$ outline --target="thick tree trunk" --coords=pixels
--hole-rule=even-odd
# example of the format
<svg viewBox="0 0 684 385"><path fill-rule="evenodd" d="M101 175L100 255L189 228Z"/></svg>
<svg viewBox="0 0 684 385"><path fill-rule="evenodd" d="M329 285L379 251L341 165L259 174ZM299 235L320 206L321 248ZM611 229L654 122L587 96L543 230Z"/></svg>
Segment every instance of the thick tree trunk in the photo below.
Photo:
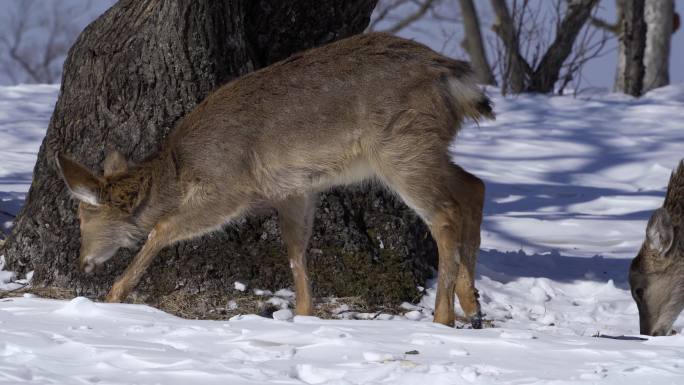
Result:
<svg viewBox="0 0 684 385"><path fill-rule="evenodd" d="M643 92L669 84L669 60L671 36L673 32L674 8L674 0L645 0L645 21L647 26L645 54L644 59L645 72L643 84Z"/></svg>
<svg viewBox="0 0 684 385"><path fill-rule="evenodd" d="M621 79L624 85L623 89L617 90L636 97L642 95L645 69L644 64L644 57L646 42L647 27L644 19L644 0L630 0L625 2L624 7L624 16L622 22L620 45L623 45L623 51L625 61L624 74Z"/></svg>
<svg viewBox="0 0 684 385"><path fill-rule="evenodd" d="M496 83L492 70L487 59L481 34L479 18L477 14L475 6L472 0L459 0L462 14L465 33L465 37L462 44L464 48L468 53L477 81L482 84L495 85Z"/></svg>
<svg viewBox="0 0 684 385"><path fill-rule="evenodd" d="M561 67L572 51L572 48L579 33L589 19L592 11L598 2L598 0L574 0L567 3L567 11L557 30L555 39L542 58L537 68L531 76L527 91L534 92L548 93L554 91L554 85L558 81Z"/></svg>
<svg viewBox="0 0 684 385"><path fill-rule="evenodd" d="M79 233L75 205L57 174L52 159L55 151L65 151L88 166L98 169L108 149L116 148L137 162L155 152L176 121L190 110L218 85L298 51L361 32L365 28L377 0L282 0L278 1L258 0L226 1L208 0L122 0L82 32L65 63L62 87L35 169L31 190L3 251L11 268L22 273L34 269L33 284L71 288L80 295L102 296L131 259L132 251L121 251L100 273L90 277L78 273ZM426 227L406 207L384 192L367 188L326 193L319 204L309 254L309 267L315 292L319 295L362 296L374 303L394 303L417 296L416 285L423 284L435 262L436 251ZM184 242L163 250L134 294L138 300L159 305L168 296L180 293L223 292L229 297L234 281L239 280L256 287L270 289L288 286L292 281L274 216L243 220L240 224L190 242Z"/></svg>

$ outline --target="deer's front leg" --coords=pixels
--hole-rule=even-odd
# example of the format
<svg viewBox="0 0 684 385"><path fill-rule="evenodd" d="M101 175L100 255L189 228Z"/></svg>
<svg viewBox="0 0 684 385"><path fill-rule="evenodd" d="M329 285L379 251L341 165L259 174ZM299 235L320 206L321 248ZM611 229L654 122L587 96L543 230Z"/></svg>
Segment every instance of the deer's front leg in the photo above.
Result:
<svg viewBox="0 0 684 385"><path fill-rule="evenodd" d="M315 209L315 195L293 196L275 205L278 212L282 240L286 245L294 280L296 299L296 306L295 310L297 315L313 315L313 302L310 283L306 266L306 250L312 229Z"/></svg>
<svg viewBox="0 0 684 385"><path fill-rule="evenodd" d="M106 302L123 302L141 279L145 271L152 261L162 248L169 244L168 226L163 224L157 224L149 235L147 241L121 276L119 277L110 290L106 298Z"/></svg>
<svg viewBox="0 0 684 385"><path fill-rule="evenodd" d="M201 204L196 203L192 206L183 207L159 220L150 233L146 242L122 275L117 279L106 298L106 302L121 302L126 298L139 282L147 268L158 253L165 247L179 241L188 239L202 235L221 225L230 219L240 214L244 206L235 204L227 204L219 202L208 201Z"/></svg>

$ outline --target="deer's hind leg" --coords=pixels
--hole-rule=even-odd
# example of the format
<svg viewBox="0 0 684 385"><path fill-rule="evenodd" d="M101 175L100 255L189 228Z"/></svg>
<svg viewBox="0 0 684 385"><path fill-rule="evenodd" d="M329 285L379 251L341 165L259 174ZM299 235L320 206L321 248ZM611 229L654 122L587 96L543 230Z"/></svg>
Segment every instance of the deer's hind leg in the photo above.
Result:
<svg viewBox="0 0 684 385"><path fill-rule="evenodd" d="M483 212L485 188L483 183L480 179L464 170L460 167L452 164L449 172L452 176L453 189L457 192L457 198L463 205L462 215L463 227L463 241L461 245L459 270L456 282L456 293L466 317L471 321L473 328L478 329L482 327L482 317L480 305L478 300L479 295L474 283L476 262L481 240L480 234Z"/></svg>
<svg viewBox="0 0 684 385"><path fill-rule="evenodd" d="M416 211L428 225L438 247L439 256L437 297L435 307L434 322L452 326L455 320L454 295L456 294L467 318L471 320L475 328L481 327L480 305L474 283L475 262L480 242L480 228L484 195L484 186L481 180L451 163L443 145L438 139L430 140L429 136L423 135L385 147L384 156L378 163L379 175L389 188L398 193L407 205Z"/></svg>
<svg viewBox="0 0 684 385"><path fill-rule="evenodd" d="M315 206L315 195L307 195L293 196L275 204L278 213L281 236L286 246L291 269L293 273L296 297L296 306L295 311L297 315L313 315L313 302L310 283L306 266L306 252L313 225Z"/></svg>

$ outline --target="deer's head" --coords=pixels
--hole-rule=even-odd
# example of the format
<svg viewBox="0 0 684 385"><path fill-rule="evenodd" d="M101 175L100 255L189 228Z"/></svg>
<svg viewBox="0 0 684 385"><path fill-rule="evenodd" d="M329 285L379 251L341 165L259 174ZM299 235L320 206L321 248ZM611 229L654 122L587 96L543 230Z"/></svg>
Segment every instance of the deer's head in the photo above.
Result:
<svg viewBox="0 0 684 385"><path fill-rule="evenodd" d="M146 234L137 223L135 215L139 212L147 193L148 181L144 176L128 174L128 165L124 156L117 152L112 152L106 158L103 165L105 175L99 176L84 166L62 154L57 154L56 161L60 173L71 195L79 200L78 213L80 224L81 243L80 254L80 269L88 274L115 255L118 249L134 247Z"/></svg>

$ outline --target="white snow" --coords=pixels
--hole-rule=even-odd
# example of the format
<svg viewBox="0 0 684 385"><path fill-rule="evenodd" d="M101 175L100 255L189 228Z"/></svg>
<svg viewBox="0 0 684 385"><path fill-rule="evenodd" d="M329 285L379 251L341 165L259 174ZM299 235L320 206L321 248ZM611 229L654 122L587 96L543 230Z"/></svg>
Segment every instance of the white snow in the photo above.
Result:
<svg viewBox="0 0 684 385"><path fill-rule="evenodd" d="M282 309L275 311L272 315L273 319L281 321L287 321L292 320L294 316L293 312L289 309Z"/></svg>
<svg viewBox="0 0 684 385"><path fill-rule="evenodd" d="M45 133L56 99L59 89L59 85L37 85L25 86L0 87L0 153L2 157L0 164L0 194L10 192L27 192L31 181L31 175L36 158L40 143ZM8 196L0 195L0 200L4 204Z"/></svg>
<svg viewBox="0 0 684 385"><path fill-rule="evenodd" d="M495 326L480 330L449 328L431 323L435 297L435 283L430 281L419 304L403 304L404 315L354 313L341 303L337 320L292 316L292 290L249 289L280 309L269 319L253 315L239 315L228 321L184 320L144 305L94 303L87 298L59 301L30 297L0 299L0 383L72 384L93 383L116 384L465 384L684 384L684 335L638 338L638 312L627 288L627 266L641 244L649 213L661 204L671 170L683 156L684 83L653 91L639 100L611 94L585 99L539 96L495 97L498 120L464 128L453 148L456 162L486 180L487 195L477 282L486 318ZM36 154L58 91L54 86L0 87L0 209L16 213L27 190ZM5 271L0 272L0 289L15 289L28 283ZM684 317L680 316L674 328L684 328ZM248 287L235 281L235 289L245 291Z"/></svg>
<svg viewBox="0 0 684 385"><path fill-rule="evenodd" d="M324 320L313 317L295 317L292 322L283 322L252 315L239 316L227 322L186 320L174 317L146 306L122 304L97 304L80 297L68 302L34 298L13 298L0 301L0 383L79 384L83 383L136 384L277 384L507 384L593 383L612 384L677 384L684 380L684 336L652 338L646 341L590 337L601 324L583 334L562 327L540 326L526 322L528 314L514 314L511 323L483 330L453 329L427 322L399 321ZM601 319L631 306L616 307L617 301L590 307L588 298L582 298L576 309L559 308L559 314L569 318ZM521 290L510 297L523 297ZM510 303L525 302L521 298Z"/></svg>
<svg viewBox="0 0 684 385"><path fill-rule="evenodd" d="M31 177L40 144L46 130L59 90L59 85L38 85L26 86L20 86L0 87L0 236L10 228L12 216L7 215L17 213L22 204L31 182Z"/></svg>
<svg viewBox="0 0 684 385"><path fill-rule="evenodd" d="M483 123L480 128L464 129L453 147L456 162L486 181L487 195L482 248L508 251L522 249L531 254L556 250L565 256L632 257L642 242L646 220L651 211L660 206L671 171L684 156L682 128L684 100L684 86L680 84L656 90L639 99L612 94L586 99L567 97L525 96L495 99L496 121Z"/></svg>
<svg viewBox="0 0 684 385"><path fill-rule="evenodd" d="M234 284L234 289L239 291L243 292L246 290L246 286L245 284L238 281L235 281Z"/></svg>

